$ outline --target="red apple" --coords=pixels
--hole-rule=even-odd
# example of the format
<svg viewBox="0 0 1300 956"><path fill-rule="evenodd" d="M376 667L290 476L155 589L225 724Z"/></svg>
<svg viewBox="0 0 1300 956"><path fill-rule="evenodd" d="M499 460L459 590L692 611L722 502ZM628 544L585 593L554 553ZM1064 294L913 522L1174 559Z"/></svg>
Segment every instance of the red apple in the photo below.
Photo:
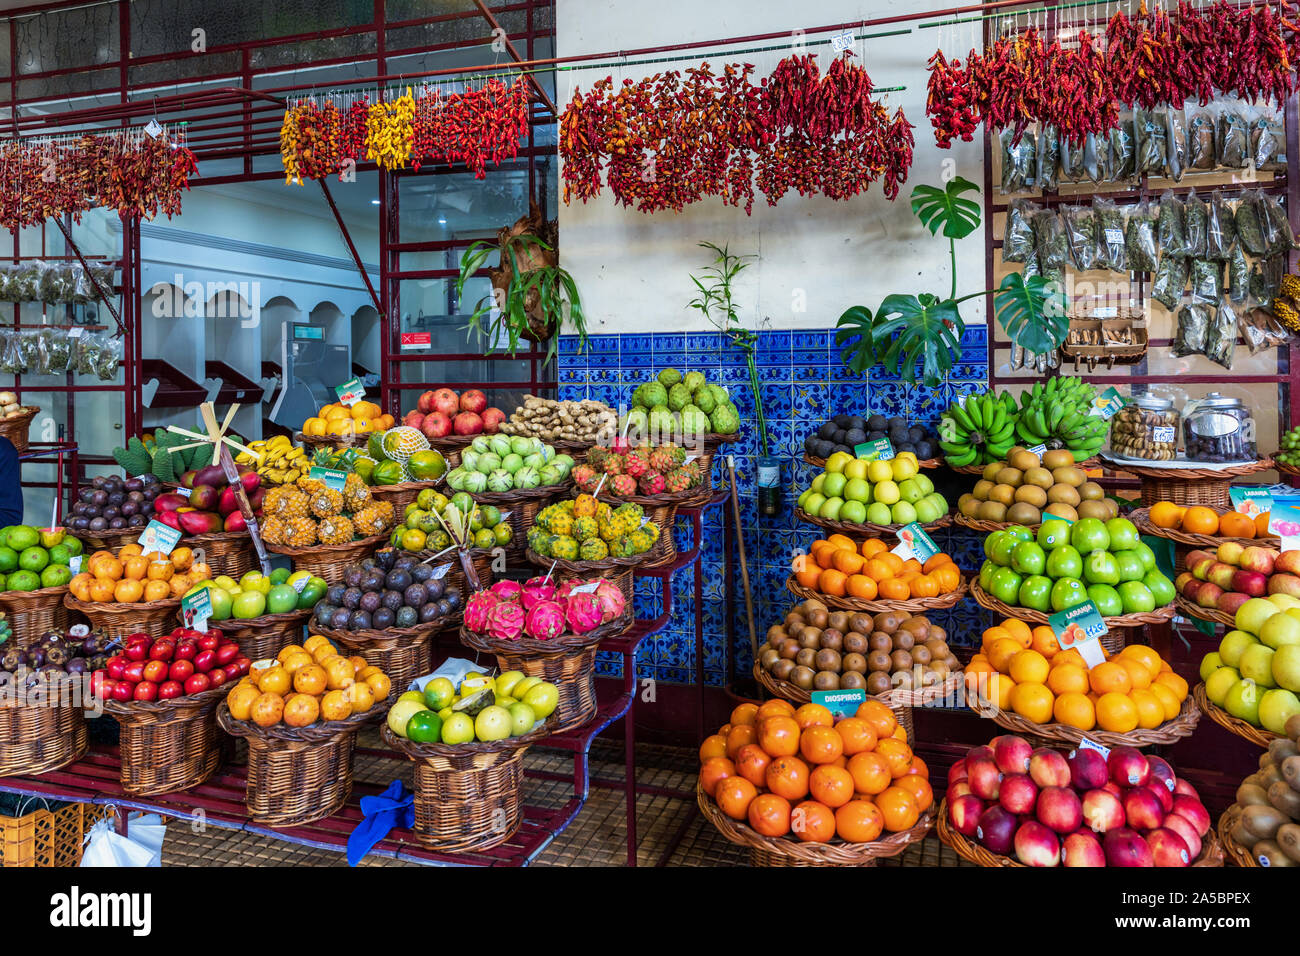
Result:
<svg viewBox="0 0 1300 956"><path fill-rule="evenodd" d="M459 410L459 398L453 390L446 388L441 388L434 392L431 400L432 410L440 412L449 418L454 417Z"/></svg>
<svg viewBox="0 0 1300 956"><path fill-rule="evenodd" d="M999 796L1002 775L993 759L980 758L973 761L967 758L968 782L973 793L982 800L989 801L996 801Z"/></svg>
<svg viewBox="0 0 1300 956"><path fill-rule="evenodd" d="M163 661L169 661L173 656L175 649L175 642L167 638L161 638L149 648L148 656L150 660Z"/></svg>
<svg viewBox="0 0 1300 956"><path fill-rule="evenodd" d="M1001 780L998 798L999 805L1009 812L1017 815L1032 814L1039 793L1038 786L1024 773L1006 773Z"/></svg>
<svg viewBox="0 0 1300 956"><path fill-rule="evenodd" d="M966 759L962 758L957 761L950 767L948 775L948 782L949 786L958 781L962 781L967 780Z"/></svg>
<svg viewBox="0 0 1300 956"><path fill-rule="evenodd" d="M1268 575L1252 570L1238 569L1233 575L1231 583L1231 590L1255 597L1262 596L1267 593Z"/></svg>
<svg viewBox="0 0 1300 956"><path fill-rule="evenodd" d="M461 412L454 417L453 424L453 431L458 435L474 435L483 432L483 420L478 414L471 412Z"/></svg>
<svg viewBox="0 0 1300 956"><path fill-rule="evenodd" d="M1233 590L1233 579L1239 570L1234 566L1217 560L1210 566L1205 579L1226 591Z"/></svg>
<svg viewBox="0 0 1300 956"><path fill-rule="evenodd" d="M1086 792L1081 800L1081 810L1084 821L1094 832L1103 833L1123 826L1125 822L1124 810L1120 798L1106 789L1094 789Z"/></svg>
<svg viewBox="0 0 1300 956"><path fill-rule="evenodd" d="M1199 836L1204 837L1210 828L1211 822L1209 815L1202 803L1197 799L1180 794L1175 794L1173 801L1172 813L1184 817L1196 829Z"/></svg>
<svg viewBox="0 0 1300 956"><path fill-rule="evenodd" d="M1219 586L1209 581L1203 581L1197 591L1195 597L1195 601L1198 606L1208 609L1217 609L1218 602L1224 592Z"/></svg>
<svg viewBox="0 0 1300 956"><path fill-rule="evenodd" d="M1196 579L1203 582L1208 580L1208 574L1211 567L1216 563L1216 559L1213 555L1206 553L1201 553L1201 556L1194 559L1192 555L1188 556L1185 565L1192 573Z"/></svg>
<svg viewBox="0 0 1300 956"><path fill-rule="evenodd" d="M496 407L489 407L482 413L483 424L485 433L493 434L497 432L501 424L506 420L507 416L502 410Z"/></svg>
<svg viewBox="0 0 1300 956"><path fill-rule="evenodd" d="M1216 609L1224 613L1235 617L1236 612L1246 601L1251 599L1251 595L1235 591L1221 593L1216 603Z"/></svg>
<svg viewBox="0 0 1300 956"><path fill-rule="evenodd" d="M1172 793L1175 789L1177 778L1172 766L1163 758L1155 755L1147 755L1147 759L1151 778L1158 780Z"/></svg>
<svg viewBox="0 0 1300 956"><path fill-rule="evenodd" d="M1151 852L1154 865L1158 867L1185 867L1190 865L1192 859L1187 844L1178 833L1171 829L1160 827L1145 834L1145 840Z"/></svg>
<svg viewBox="0 0 1300 956"><path fill-rule="evenodd" d="M1141 786L1150 776L1150 767L1145 756L1135 748L1130 746L1119 746L1112 749L1107 759L1108 772L1111 780L1121 786L1128 787Z"/></svg>
<svg viewBox="0 0 1300 956"><path fill-rule="evenodd" d="M171 699L182 696L184 692L182 683L174 680L170 680L159 685L158 692L158 699L162 700Z"/></svg>
<svg viewBox="0 0 1300 956"><path fill-rule="evenodd" d="M967 781L961 780L949 785L946 792L946 798L950 805L956 797L973 793Z"/></svg>
<svg viewBox="0 0 1300 956"><path fill-rule="evenodd" d="M1278 553L1268 549L1274 556L1273 574L1282 573L1293 575L1300 575L1300 554L1295 551Z"/></svg>
<svg viewBox="0 0 1300 956"><path fill-rule="evenodd" d="M1288 573L1275 573L1268 580L1268 591L1269 595L1282 594L1300 598L1300 576ZM1292 552L1284 552L1284 556Z"/></svg>
<svg viewBox="0 0 1300 956"><path fill-rule="evenodd" d="M1245 548L1238 563L1242 569L1254 571L1269 577L1274 571L1280 553L1270 548L1255 546ZM1283 571L1288 570L1284 566Z"/></svg>
<svg viewBox="0 0 1300 956"><path fill-rule="evenodd" d="M975 835L977 840L990 852L1003 855L1009 854L1013 848L1015 835L1017 828L1017 818L999 806L993 805L986 808L980 816L978 821Z"/></svg>
<svg viewBox="0 0 1300 956"><path fill-rule="evenodd" d="M1029 773L1034 782L1041 788L1054 787L1069 787L1071 779L1070 768L1065 758L1060 752L1046 748L1038 748L1032 752Z"/></svg>
<svg viewBox="0 0 1300 956"><path fill-rule="evenodd" d="M1164 817L1164 812L1157 797L1148 787L1134 787L1126 792L1123 801L1126 823L1129 827L1145 830L1153 829L1159 827Z"/></svg>
<svg viewBox="0 0 1300 956"><path fill-rule="evenodd" d="M1028 774L1030 765L1030 760L1033 749L1024 738L1014 735L1002 735L991 740L995 763L1003 774Z"/></svg>
<svg viewBox="0 0 1300 956"><path fill-rule="evenodd" d="M1104 867L1107 861L1100 841L1088 830L1080 830L1068 835L1062 840L1061 859L1063 865L1067 867Z"/></svg>
<svg viewBox="0 0 1300 956"><path fill-rule="evenodd" d="M1015 834L1014 843L1017 859L1026 866L1049 867L1060 865L1060 844L1057 835L1049 828L1034 821L1029 821L1022 824Z"/></svg>
<svg viewBox="0 0 1300 956"><path fill-rule="evenodd" d="M964 759L968 769L971 762L980 758L994 759L993 749L985 744L969 749Z"/></svg>
<svg viewBox="0 0 1300 956"><path fill-rule="evenodd" d="M1082 792L1103 786L1107 778L1107 770L1105 758L1096 750L1079 748L1071 752L1067 760L1071 773L1071 786Z"/></svg>
<svg viewBox="0 0 1300 956"><path fill-rule="evenodd" d="M177 643L174 656L176 660L193 660L199 650L197 642L191 638L181 638Z"/></svg>
<svg viewBox="0 0 1300 956"><path fill-rule="evenodd" d="M1183 840L1187 847L1190 857L1194 860L1200 855L1202 848L1202 840L1195 827L1184 817L1176 813L1170 813L1164 819L1162 826L1178 834Z"/></svg>
<svg viewBox="0 0 1300 956"><path fill-rule="evenodd" d="M122 680L114 683L111 689L112 699L119 702L132 700L135 684L128 680Z"/></svg>
<svg viewBox="0 0 1300 956"><path fill-rule="evenodd" d="M195 657L193 663L197 671L201 673L207 673L213 669L216 665L216 659L215 652L211 650L202 650Z"/></svg>
<svg viewBox="0 0 1300 956"><path fill-rule="evenodd" d="M470 412L480 416L488 406L485 394L480 389L468 389L461 394L459 401L459 407L461 411Z"/></svg>
<svg viewBox="0 0 1300 956"><path fill-rule="evenodd" d="M436 411L424 417L421 427L422 433L428 438L441 438L450 434L452 427L451 419L442 413Z"/></svg>
<svg viewBox="0 0 1300 956"><path fill-rule="evenodd" d="M983 802L972 794L966 794L948 802L949 820L954 829L965 836L975 837L980 817L985 808Z"/></svg>
<svg viewBox="0 0 1300 956"><path fill-rule="evenodd" d="M417 401L417 410L421 413L426 415L434 410L436 393L433 391L425 391L419 397Z"/></svg>
<svg viewBox="0 0 1300 956"><path fill-rule="evenodd" d="M141 662L148 659L150 646L147 642L135 641L127 644L123 652L125 657L132 662Z"/></svg>
<svg viewBox="0 0 1300 956"><path fill-rule="evenodd" d="M1103 840L1103 847L1109 867L1149 867L1154 865L1150 848L1138 833L1126 827L1107 831Z"/></svg>
<svg viewBox="0 0 1300 956"><path fill-rule="evenodd" d="M105 667L108 677L115 681L123 678L123 674L128 662L122 655L113 655L107 659Z"/></svg>
<svg viewBox="0 0 1300 956"><path fill-rule="evenodd" d="M1186 594L1189 583L1195 582L1195 578L1189 572L1185 571L1177 575L1174 584L1176 591L1180 594Z"/></svg>

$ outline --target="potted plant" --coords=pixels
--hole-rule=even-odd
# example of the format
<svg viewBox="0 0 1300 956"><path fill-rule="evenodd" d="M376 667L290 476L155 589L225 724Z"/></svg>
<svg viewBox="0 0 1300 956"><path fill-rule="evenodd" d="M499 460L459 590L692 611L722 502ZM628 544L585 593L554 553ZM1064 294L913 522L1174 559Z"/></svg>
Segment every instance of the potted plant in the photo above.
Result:
<svg viewBox="0 0 1300 956"><path fill-rule="evenodd" d="M528 215L520 218L514 225L500 230L496 242L481 240L470 245L462 258L456 286L457 296L463 295L465 285L495 251L499 254L498 267L488 271L493 291L476 303L466 328L471 336L476 329L487 337L486 354L491 356L504 341L503 351L514 358L521 340L548 344L546 362L554 358L558 333L567 319L579 335L579 352L586 351L587 333L579 292L572 275L558 265L556 220L544 221L534 202Z"/></svg>

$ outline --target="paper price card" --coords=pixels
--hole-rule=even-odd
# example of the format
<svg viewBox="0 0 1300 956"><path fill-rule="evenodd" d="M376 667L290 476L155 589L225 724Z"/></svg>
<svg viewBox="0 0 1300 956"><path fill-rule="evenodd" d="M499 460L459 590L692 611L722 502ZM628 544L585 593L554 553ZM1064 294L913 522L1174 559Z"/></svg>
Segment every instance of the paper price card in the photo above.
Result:
<svg viewBox="0 0 1300 956"><path fill-rule="evenodd" d="M450 571L452 566L450 562L433 568L429 580L440 580Z"/></svg>
<svg viewBox="0 0 1300 956"><path fill-rule="evenodd" d="M151 520L137 540L141 546L143 553L155 552L165 555L169 555L180 539L182 534L181 530L177 528L172 528L156 520Z"/></svg>
<svg viewBox="0 0 1300 956"><path fill-rule="evenodd" d="M859 707L866 699L866 691L862 689L847 689L849 690L812 691L812 702L826 707L832 714L835 719L853 716L857 711Z"/></svg>
<svg viewBox="0 0 1300 956"><path fill-rule="evenodd" d="M1229 488L1230 499L1234 510L1253 518L1265 512L1271 512L1273 504L1273 495L1267 488L1246 486L1240 487L1234 486Z"/></svg>
<svg viewBox="0 0 1300 956"><path fill-rule="evenodd" d="M1094 399L1092 406L1089 410L1089 414L1108 420L1116 413L1129 403L1129 399L1119 393L1115 387L1109 387Z"/></svg>
<svg viewBox="0 0 1300 956"><path fill-rule="evenodd" d="M325 468L318 466L312 466L309 470L309 478L322 481L329 488L340 492L344 490L346 483L346 471Z"/></svg>
<svg viewBox="0 0 1300 956"><path fill-rule="evenodd" d="M594 593L597 589L599 587L600 581L595 581L590 583L573 588L570 593Z"/></svg>
<svg viewBox="0 0 1300 956"><path fill-rule="evenodd" d="M1110 755L1110 749L1099 744L1086 737L1082 737L1079 742L1077 750L1092 750L1098 752L1104 760Z"/></svg>
<svg viewBox="0 0 1300 956"><path fill-rule="evenodd" d="M855 40L852 30L831 37L831 44L834 52L840 53L853 47Z"/></svg>
<svg viewBox="0 0 1300 956"><path fill-rule="evenodd" d="M364 397L366 393L364 387L358 378L353 378L335 388L339 402L348 406L354 405Z"/></svg>
<svg viewBox="0 0 1300 956"><path fill-rule="evenodd" d="M1300 499L1295 496L1279 496L1273 496L1270 514L1269 533L1281 537L1281 551L1300 550Z"/></svg>
<svg viewBox="0 0 1300 956"><path fill-rule="evenodd" d="M866 460L889 460L896 456L891 440L887 438L881 438L857 444L854 449L855 457Z"/></svg>
<svg viewBox="0 0 1300 956"><path fill-rule="evenodd" d="M1049 616L1048 621L1062 649L1076 648L1090 669L1106 660L1099 639L1108 632L1108 628L1094 603L1089 599L1080 604Z"/></svg>
<svg viewBox="0 0 1300 956"><path fill-rule="evenodd" d="M900 528L897 534L900 544L891 551L904 559L915 558L923 565L931 557L938 554L940 550L921 525L917 521Z"/></svg>
<svg viewBox="0 0 1300 956"><path fill-rule="evenodd" d="M1036 455L1041 460L1047 449L1045 444L1039 444L1026 449L1030 452Z"/></svg>
<svg viewBox="0 0 1300 956"><path fill-rule="evenodd" d="M195 593L182 597L181 603L182 617L185 627L201 631L207 629L207 623L212 614L210 590L206 587Z"/></svg>

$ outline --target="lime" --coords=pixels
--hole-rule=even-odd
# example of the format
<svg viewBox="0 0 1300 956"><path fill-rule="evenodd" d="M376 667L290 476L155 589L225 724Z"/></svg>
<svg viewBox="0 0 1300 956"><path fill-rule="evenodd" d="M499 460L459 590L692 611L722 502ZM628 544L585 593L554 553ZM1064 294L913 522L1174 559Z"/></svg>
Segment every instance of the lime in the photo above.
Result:
<svg viewBox="0 0 1300 956"><path fill-rule="evenodd" d="M5 542L9 547L19 552L39 544L40 538L39 532L33 527L22 525L17 525L8 529Z"/></svg>
<svg viewBox="0 0 1300 956"><path fill-rule="evenodd" d="M442 739L444 728L442 719L433 710L421 710L412 715L405 726L405 734L407 738L416 743L437 743Z"/></svg>
<svg viewBox="0 0 1300 956"><path fill-rule="evenodd" d="M491 505L482 505L480 509L482 517L482 522L485 527L494 527L500 523L501 519L501 513L499 508Z"/></svg>
<svg viewBox="0 0 1300 956"><path fill-rule="evenodd" d="M68 566L71 558L71 553L65 544L58 544L49 549L50 564Z"/></svg>
<svg viewBox="0 0 1300 956"><path fill-rule="evenodd" d="M33 571L24 569L16 571L8 575L6 582L6 590L21 591L34 591L40 587L40 577Z"/></svg>
<svg viewBox="0 0 1300 956"><path fill-rule="evenodd" d="M50 554L45 548L38 546L33 546L23 549L19 554L19 567L26 571L41 572L50 562Z"/></svg>
<svg viewBox="0 0 1300 956"><path fill-rule="evenodd" d="M84 553L84 546L80 540L70 535L65 537L62 543L67 548L71 556L77 556Z"/></svg>
<svg viewBox="0 0 1300 956"><path fill-rule="evenodd" d="M407 723L417 714L425 711L422 702L402 698L397 701L389 711L387 718L387 725L392 732L399 736L405 736Z"/></svg>
<svg viewBox="0 0 1300 956"><path fill-rule="evenodd" d="M266 594L266 609L268 613L273 614L287 613L296 609L298 602L299 594L292 586L285 583L275 583Z"/></svg>
<svg viewBox="0 0 1300 956"><path fill-rule="evenodd" d="M278 585L285 584L291 575L290 570L286 567L274 569L270 576L270 581L273 586Z"/></svg>
<svg viewBox="0 0 1300 956"><path fill-rule="evenodd" d="M4 546L0 546L0 574L8 574L18 569L18 552L4 544Z"/></svg>

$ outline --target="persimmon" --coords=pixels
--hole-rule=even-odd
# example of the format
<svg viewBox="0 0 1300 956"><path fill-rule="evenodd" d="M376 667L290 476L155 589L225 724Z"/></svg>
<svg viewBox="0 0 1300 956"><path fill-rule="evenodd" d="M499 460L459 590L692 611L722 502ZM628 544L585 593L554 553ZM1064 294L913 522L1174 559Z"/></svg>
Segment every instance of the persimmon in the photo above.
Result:
<svg viewBox="0 0 1300 956"><path fill-rule="evenodd" d="M877 741L877 736L874 729L870 723L864 719L855 717L845 717L835 724L834 728L843 741L843 754L848 757L861 752L873 751Z"/></svg>
<svg viewBox="0 0 1300 956"><path fill-rule="evenodd" d="M913 795L901 786L892 786L876 796L875 802L883 817L885 829L895 833L909 829L917 823L921 812Z"/></svg>
<svg viewBox="0 0 1300 956"><path fill-rule="evenodd" d="M768 837L780 837L790 832L791 803L784 798L770 792L757 795L749 804L747 810L747 818L750 825L756 832Z"/></svg>
<svg viewBox="0 0 1300 956"><path fill-rule="evenodd" d="M757 703L747 702L738 705L731 713L730 722L733 726L738 725L742 725L755 724L759 706Z"/></svg>
<svg viewBox="0 0 1300 956"><path fill-rule="evenodd" d="M830 710L823 705L815 703L802 704L795 712L794 719L802 731L810 727L815 726L831 727L834 723L834 718Z"/></svg>
<svg viewBox="0 0 1300 956"><path fill-rule="evenodd" d="M886 600L908 600L912 594L907 582L897 577L891 577L880 581L878 587L879 598Z"/></svg>
<svg viewBox="0 0 1300 956"><path fill-rule="evenodd" d="M854 843L873 842L883 833L884 821L881 811L874 803L866 800L855 799L838 808L835 812L836 833L844 840Z"/></svg>
<svg viewBox="0 0 1300 956"><path fill-rule="evenodd" d="M765 772L765 782L768 790L792 801L803 799L809 792L810 771L807 764L797 757L780 757L772 760Z"/></svg>
<svg viewBox="0 0 1300 956"><path fill-rule="evenodd" d="M715 734L705 738L699 749L699 756L701 763L705 763L712 759L726 756L726 737Z"/></svg>
<svg viewBox="0 0 1300 956"><path fill-rule="evenodd" d="M780 698L774 698L762 703L759 707L755 717L755 725L770 716L793 716L795 709L788 701Z"/></svg>
<svg viewBox="0 0 1300 956"><path fill-rule="evenodd" d="M792 756L799 752L801 729L793 716L777 715L763 720L756 725L757 735L757 742L768 755L774 758Z"/></svg>
<svg viewBox="0 0 1300 956"><path fill-rule="evenodd" d="M735 762L739 751L744 745L756 743L758 738L756 727L750 725L733 726L727 735L727 749L726 756Z"/></svg>
<svg viewBox="0 0 1300 956"><path fill-rule="evenodd" d="M734 759L735 771L758 787L765 786L765 772L772 759L758 744L746 744L739 749Z"/></svg>
<svg viewBox="0 0 1300 956"><path fill-rule="evenodd" d="M897 726L897 719L887 705L880 701L869 699L860 704L854 716L866 720L872 727L878 738L889 737Z"/></svg>
<svg viewBox="0 0 1300 956"><path fill-rule="evenodd" d="M893 777L886 758L874 752L864 752L855 755L849 759L846 769L853 779L856 792L872 795L882 792L891 784Z"/></svg>
<svg viewBox="0 0 1300 956"><path fill-rule="evenodd" d="M855 790L855 781L847 769L829 765L816 766L810 775L809 787L812 798L833 809L851 800Z"/></svg>
<svg viewBox="0 0 1300 956"><path fill-rule="evenodd" d="M1271 512L1263 512L1255 517L1255 537L1265 537L1269 536L1269 527L1271 516Z"/></svg>
<svg viewBox="0 0 1300 956"><path fill-rule="evenodd" d="M829 842L836 834L836 827L834 811L826 805L815 800L808 800L800 803L794 807L791 813L791 830L801 842Z"/></svg>
<svg viewBox="0 0 1300 956"><path fill-rule="evenodd" d="M903 741L899 740L892 736L879 739L874 753L885 759L893 778L901 777L907 772L913 756L911 748Z"/></svg>
<svg viewBox="0 0 1300 956"><path fill-rule="evenodd" d="M847 577L843 572L833 569L826 569L821 572L818 579L817 590L824 594L843 597L846 592L845 585Z"/></svg>
<svg viewBox="0 0 1300 956"><path fill-rule="evenodd" d="M923 814L933 803L933 791L927 779L915 774L907 774L897 779L895 786L903 789L912 795L919 811Z"/></svg>
<svg viewBox="0 0 1300 956"><path fill-rule="evenodd" d="M804 759L813 764L831 763L843 754L843 741L832 727L812 726L803 731L800 740L800 752Z"/></svg>
<svg viewBox="0 0 1300 956"><path fill-rule="evenodd" d="M747 819L749 805L759 795L754 785L741 776L730 776L719 780L715 790L715 799L722 812L733 819L740 820Z"/></svg>

